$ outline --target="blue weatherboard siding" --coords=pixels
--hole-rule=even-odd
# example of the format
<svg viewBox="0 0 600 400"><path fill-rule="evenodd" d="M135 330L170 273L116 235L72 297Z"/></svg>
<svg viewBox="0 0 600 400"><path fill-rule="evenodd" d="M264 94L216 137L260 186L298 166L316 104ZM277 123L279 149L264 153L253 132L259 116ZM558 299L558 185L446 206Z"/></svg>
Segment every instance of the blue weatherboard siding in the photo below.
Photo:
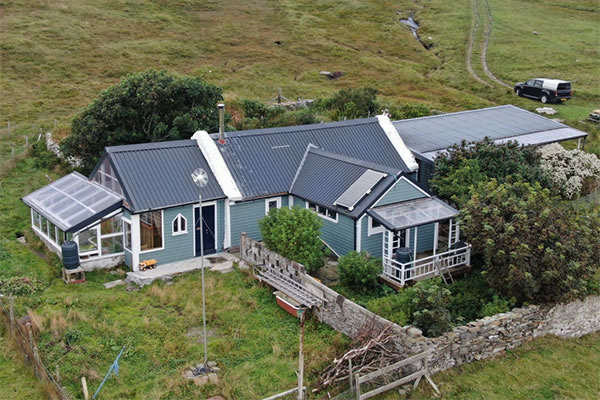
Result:
<svg viewBox="0 0 600 400"><path fill-rule="evenodd" d="M342 256L353 250L354 250L354 231L355 223L353 219L344 215L338 214L338 222L336 223L324 218L318 217L323 221L323 225L321 229L321 237L324 242L340 256Z"/></svg>
<svg viewBox="0 0 600 400"><path fill-rule="evenodd" d="M223 250L223 246L225 233L224 208L224 200L218 200L216 203L217 211L216 209L217 214L217 218L216 222L217 232L218 237L216 241L216 251L219 252Z"/></svg>
<svg viewBox="0 0 600 400"><path fill-rule="evenodd" d="M376 204L375 206L381 206L399 202L421 198L426 197L426 195L422 192L412 183L404 179L400 179Z"/></svg>
<svg viewBox="0 0 600 400"><path fill-rule="evenodd" d="M263 198L259 200L239 203L230 206L231 234L231 246L239 246L240 234L245 231L251 239L262 240L262 236L259 228L258 221L265 216L265 202Z"/></svg>
<svg viewBox="0 0 600 400"><path fill-rule="evenodd" d="M429 224L427 225L419 226L417 232L418 230L417 247L417 252L421 252L430 251L433 249L434 229L434 224ZM414 237L415 235L414 228L410 228L410 249L413 250L414 248Z"/></svg>
<svg viewBox="0 0 600 400"><path fill-rule="evenodd" d="M176 207L163 210L163 219L164 227L163 232L164 248L160 250L141 252L139 256L140 261L148 259L156 259L159 265L183 260L195 257L193 208L192 204L187 206ZM172 221L180 212L187 220L187 234L172 236Z"/></svg>
<svg viewBox="0 0 600 400"><path fill-rule="evenodd" d="M374 234L368 237L368 231L369 217L365 215L361 220L361 250L368 252L372 256L380 258L382 257L383 233Z"/></svg>

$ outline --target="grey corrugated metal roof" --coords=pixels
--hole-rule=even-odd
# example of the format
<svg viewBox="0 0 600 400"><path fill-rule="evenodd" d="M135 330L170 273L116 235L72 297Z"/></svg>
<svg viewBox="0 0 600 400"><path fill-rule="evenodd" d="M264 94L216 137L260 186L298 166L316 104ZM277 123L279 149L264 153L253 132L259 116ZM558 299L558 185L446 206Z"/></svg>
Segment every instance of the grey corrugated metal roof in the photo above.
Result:
<svg viewBox="0 0 600 400"><path fill-rule="evenodd" d="M290 186L307 147L311 143L328 151L353 158L387 166L397 170L409 172L407 167L381 127L377 118L369 118L347 121L297 126L227 133L226 145L217 144L244 198L253 198L288 192Z"/></svg>
<svg viewBox="0 0 600 400"><path fill-rule="evenodd" d="M447 220L458 216L459 211L435 197L426 197L389 205L378 207L368 211L368 214L374 218L388 229L395 231Z"/></svg>
<svg viewBox="0 0 600 400"><path fill-rule="evenodd" d="M103 187L89 180L77 172L73 172L23 197L22 201L29 206L34 209L64 232L75 232L86 227L91 223L97 220L121 207L122 199Z"/></svg>
<svg viewBox="0 0 600 400"><path fill-rule="evenodd" d="M200 191L204 200L213 200L225 197L207 162L201 152L195 140L181 140L174 141L107 147L106 152L121 184L126 198L126 206L133 212L139 212L151 209L156 209L197 202ZM208 185L201 189L194 184L190 174L197 168L202 168L207 172L209 179Z"/></svg>
<svg viewBox="0 0 600 400"><path fill-rule="evenodd" d="M480 141L487 137L493 140L503 139L509 137L514 138L518 141L518 136L567 128L567 126L544 117L511 105L504 105L496 107L404 120L394 121L394 126L408 147L419 153L424 153L446 149L455 144L459 144L464 140L468 142Z"/></svg>
<svg viewBox="0 0 600 400"><path fill-rule="evenodd" d="M335 154L320 149L310 148L307 153L294 182L289 191L294 195L349 216L356 217L360 215L386 190L392 185L401 171ZM373 187L372 191L360 200L351 211L347 208L335 205L335 201L359 178L368 170L372 170L384 173L388 175L380 181Z"/></svg>
<svg viewBox="0 0 600 400"><path fill-rule="evenodd" d="M521 135L520 136L510 137L494 140L494 143L505 143L509 141L514 141L522 145L533 145L537 146L541 145L586 137L588 133L571 128L560 128L547 131L543 131ZM433 162L440 153L445 152L445 150L434 150L434 151L422 153L418 153L420 156Z"/></svg>

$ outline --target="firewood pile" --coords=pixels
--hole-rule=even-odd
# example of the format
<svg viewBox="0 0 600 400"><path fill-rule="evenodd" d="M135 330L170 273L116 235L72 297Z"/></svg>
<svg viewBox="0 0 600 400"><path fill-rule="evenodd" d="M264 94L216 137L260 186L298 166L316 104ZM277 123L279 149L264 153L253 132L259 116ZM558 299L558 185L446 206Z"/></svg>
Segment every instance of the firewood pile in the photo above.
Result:
<svg viewBox="0 0 600 400"><path fill-rule="evenodd" d="M350 374L354 375L358 374L365 375L406 358L406 354L398 351L396 347L393 343L393 335L389 326L382 329L379 333L372 336L363 337L363 339L358 346L350 350L340 357L333 360L332 364L327 367L321 374L318 381L318 386L317 390L321 390L331 385L350 381Z"/></svg>

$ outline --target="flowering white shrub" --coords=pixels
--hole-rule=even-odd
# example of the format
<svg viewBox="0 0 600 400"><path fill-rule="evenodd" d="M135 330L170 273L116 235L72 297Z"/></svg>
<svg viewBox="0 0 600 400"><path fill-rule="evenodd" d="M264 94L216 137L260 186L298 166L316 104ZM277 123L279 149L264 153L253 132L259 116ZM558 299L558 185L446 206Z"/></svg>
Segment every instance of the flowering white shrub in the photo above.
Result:
<svg viewBox="0 0 600 400"><path fill-rule="evenodd" d="M542 147L540 151L542 158L541 163L541 167L551 181L565 198L570 199L582 192L584 182L592 182L596 188L600 183L600 160L596 155L579 150L567 150L557 143L555 143Z"/></svg>

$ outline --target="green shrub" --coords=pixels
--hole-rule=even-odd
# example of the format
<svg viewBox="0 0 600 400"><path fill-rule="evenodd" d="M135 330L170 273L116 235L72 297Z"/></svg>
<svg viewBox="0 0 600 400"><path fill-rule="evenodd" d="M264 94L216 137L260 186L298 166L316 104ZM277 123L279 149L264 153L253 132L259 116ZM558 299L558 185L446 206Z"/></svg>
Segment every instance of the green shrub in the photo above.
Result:
<svg viewBox="0 0 600 400"><path fill-rule="evenodd" d="M481 312L481 317L490 316L500 313L503 313L511 310L515 305L516 301L517 300L513 298L509 299L504 299L497 295L494 295L491 301L483 305Z"/></svg>
<svg viewBox="0 0 600 400"><path fill-rule="evenodd" d="M381 272L381 260L370 256L367 252L363 251L359 252L353 251L339 258L338 269L339 277L342 284L354 290L366 292L376 288L378 283L377 279Z"/></svg>
<svg viewBox="0 0 600 400"><path fill-rule="evenodd" d="M52 169L62 161L56 155L47 149L45 140L41 140L32 144L32 155L34 158L34 163L37 168L44 169Z"/></svg>
<svg viewBox="0 0 600 400"><path fill-rule="evenodd" d="M415 285L415 297L413 300L413 324L423 331L424 335L430 337L436 337L451 329L451 316L448 310L451 294L450 290L446 288L439 278L420 282Z"/></svg>
<svg viewBox="0 0 600 400"><path fill-rule="evenodd" d="M334 120L351 119L373 116L377 113L379 107L376 99L378 91L373 88L347 88L339 91L331 98L319 102L319 105L330 111L330 117Z"/></svg>
<svg viewBox="0 0 600 400"><path fill-rule="evenodd" d="M546 302L567 301L587 295L588 283L598 269L598 260L600 256L600 217L586 208L572 209L570 204L561 202L538 184L532 185L519 181L500 184L494 180L480 186L461 212L461 233L473 246L473 252L482 255L484 263L484 277L488 283L506 298L514 297L521 303L525 301Z"/></svg>
<svg viewBox="0 0 600 400"><path fill-rule="evenodd" d="M77 330L72 330L68 332L63 336L63 340L67 345L71 345L77 342L83 337L83 333L81 331Z"/></svg>
<svg viewBox="0 0 600 400"><path fill-rule="evenodd" d="M321 220L315 213L310 210L297 207L291 209L285 207L277 209L270 210L269 214L259 221L259 224L264 243L269 249L278 253L285 257L303 264L308 272L314 272L323 266L323 244L320 238L321 234L320 229L323 224Z"/></svg>
<svg viewBox="0 0 600 400"><path fill-rule="evenodd" d="M70 135L62 142L61 148L66 155L78 157L83 160L82 170L90 172L106 146L183 139L189 139L197 130L218 131L218 111L215 104L223 99L221 88L207 83L197 77L188 77L171 74L165 71L150 70L128 75L117 84L101 92L98 97L73 119Z"/></svg>
<svg viewBox="0 0 600 400"><path fill-rule="evenodd" d="M411 287L408 287L403 289L396 294L390 295L372 300L367 304L367 308L382 317L402 326L410 324L412 320L412 315L416 294L415 289Z"/></svg>
<svg viewBox="0 0 600 400"><path fill-rule="evenodd" d="M28 296L44 290L45 286L42 282L34 278L24 277L20 277L17 276L4 279L0 279L0 294L6 295L21 296Z"/></svg>

